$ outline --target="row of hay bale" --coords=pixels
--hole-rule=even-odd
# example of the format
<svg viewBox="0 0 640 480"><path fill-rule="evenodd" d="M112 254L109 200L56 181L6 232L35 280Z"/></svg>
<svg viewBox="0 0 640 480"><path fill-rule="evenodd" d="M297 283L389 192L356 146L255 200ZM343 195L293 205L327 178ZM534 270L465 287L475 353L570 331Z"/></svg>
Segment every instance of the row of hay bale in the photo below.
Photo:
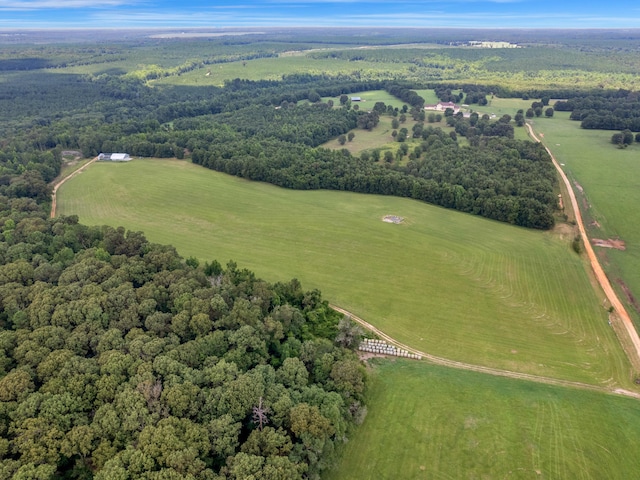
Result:
<svg viewBox="0 0 640 480"><path fill-rule="evenodd" d="M401 349L382 340L376 339L363 339L359 346L359 350L361 351L378 354L385 355L395 356L421 360L421 355L413 354L405 350Z"/></svg>

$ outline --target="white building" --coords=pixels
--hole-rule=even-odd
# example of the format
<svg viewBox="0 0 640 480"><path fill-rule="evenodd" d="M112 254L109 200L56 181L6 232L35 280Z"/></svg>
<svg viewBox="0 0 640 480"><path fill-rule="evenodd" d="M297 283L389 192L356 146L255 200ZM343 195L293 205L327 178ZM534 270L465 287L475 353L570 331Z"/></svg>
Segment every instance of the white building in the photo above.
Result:
<svg viewBox="0 0 640 480"><path fill-rule="evenodd" d="M426 110L445 111L449 108L452 109L454 114L458 113L460 111L460 107L454 103L452 102L439 102L438 104L434 105L425 105L424 108Z"/></svg>
<svg viewBox="0 0 640 480"><path fill-rule="evenodd" d="M100 153L97 160L104 161L110 161L123 162L130 161L131 159L130 155L125 153Z"/></svg>

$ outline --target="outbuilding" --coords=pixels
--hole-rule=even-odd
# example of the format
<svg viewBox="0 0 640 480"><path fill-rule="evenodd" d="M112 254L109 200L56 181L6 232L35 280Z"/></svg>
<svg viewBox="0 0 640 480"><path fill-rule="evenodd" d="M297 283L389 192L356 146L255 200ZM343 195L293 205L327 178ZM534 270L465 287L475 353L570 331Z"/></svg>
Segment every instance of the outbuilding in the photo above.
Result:
<svg viewBox="0 0 640 480"><path fill-rule="evenodd" d="M108 161L123 162L130 161L131 159L130 155L126 153L100 153L97 160L104 161Z"/></svg>

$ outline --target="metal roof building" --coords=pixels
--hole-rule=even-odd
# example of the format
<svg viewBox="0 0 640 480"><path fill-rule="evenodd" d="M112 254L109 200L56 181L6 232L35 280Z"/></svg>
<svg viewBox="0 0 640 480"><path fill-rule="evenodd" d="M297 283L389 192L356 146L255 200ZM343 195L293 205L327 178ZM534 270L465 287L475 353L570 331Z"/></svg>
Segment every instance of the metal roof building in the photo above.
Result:
<svg viewBox="0 0 640 480"><path fill-rule="evenodd" d="M98 157L98 160L105 161L130 161L131 159L130 155L125 153L100 153Z"/></svg>

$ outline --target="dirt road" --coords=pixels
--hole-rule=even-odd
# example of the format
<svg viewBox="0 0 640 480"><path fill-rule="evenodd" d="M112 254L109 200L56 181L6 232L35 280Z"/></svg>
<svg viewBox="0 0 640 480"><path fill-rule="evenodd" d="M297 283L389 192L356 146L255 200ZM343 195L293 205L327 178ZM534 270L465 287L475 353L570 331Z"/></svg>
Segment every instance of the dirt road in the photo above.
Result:
<svg viewBox="0 0 640 480"><path fill-rule="evenodd" d="M60 186L69 179L78 174L89 166L89 165L98 160L98 157L95 157L84 165L79 168L68 175L58 180L53 186L51 211L50 218L55 218L56 214L57 195L57 191Z"/></svg>
<svg viewBox="0 0 640 480"><path fill-rule="evenodd" d="M620 325L626 333L627 338L631 343L630 348L625 348L625 341L621 342L627 354L632 365L637 369L640 365L640 338L627 311L615 292L601 266L589 239L584 224L575 194L567 177L549 148L536 136L531 125L526 123L531 138L543 145L549 154L552 160L554 165L562 179L568 192L578 228L590 263L595 276L610 304L614 308L612 319ZM615 331L619 332L620 328Z"/></svg>

